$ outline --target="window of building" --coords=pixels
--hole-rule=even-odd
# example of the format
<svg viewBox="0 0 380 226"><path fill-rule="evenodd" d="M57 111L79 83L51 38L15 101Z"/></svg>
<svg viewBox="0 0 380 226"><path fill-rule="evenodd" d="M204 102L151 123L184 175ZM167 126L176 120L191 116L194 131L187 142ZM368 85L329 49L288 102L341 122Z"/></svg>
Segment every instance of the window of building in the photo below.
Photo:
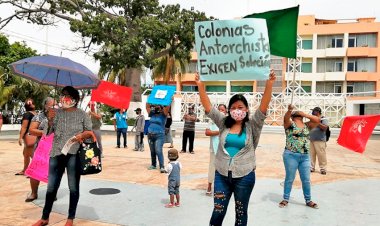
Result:
<svg viewBox="0 0 380 226"><path fill-rule="evenodd" d="M187 85L183 85L182 87L182 91L185 92L196 92L198 91L198 87L197 86Z"/></svg>
<svg viewBox="0 0 380 226"><path fill-rule="evenodd" d="M347 93L353 93L354 91L354 85L352 84L348 85L347 86Z"/></svg>
<svg viewBox="0 0 380 226"><path fill-rule="evenodd" d="M376 72L376 58L372 58L374 57L370 58L349 58L348 61L347 67L347 71L352 72Z"/></svg>
<svg viewBox="0 0 380 226"><path fill-rule="evenodd" d="M342 72L343 70L343 59L341 58L317 58L317 73L334 72Z"/></svg>
<svg viewBox="0 0 380 226"><path fill-rule="evenodd" d="M375 94L376 93L371 93L375 91L375 82L348 82L347 85L347 93L364 93L362 94L356 94L356 96L374 96ZM365 93L365 92L369 92L370 93Z"/></svg>
<svg viewBox="0 0 380 226"><path fill-rule="evenodd" d="M356 47L356 36L350 36L348 42L348 47Z"/></svg>
<svg viewBox="0 0 380 226"><path fill-rule="evenodd" d="M334 84L334 93L342 93L342 85L340 84Z"/></svg>
<svg viewBox="0 0 380 226"><path fill-rule="evenodd" d="M253 92L253 86L231 86L231 92Z"/></svg>
<svg viewBox="0 0 380 226"><path fill-rule="evenodd" d="M226 92L226 86L209 85L206 85L206 91L209 92Z"/></svg>
<svg viewBox="0 0 380 226"><path fill-rule="evenodd" d="M376 47L377 39L377 33L369 33L367 34L350 34L349 37L349 47Z"/></svg>
<svg viewBox="0 0 380 226"><path fill-rule="evenodd" d="M334 72L342 72L343 70L343 62L341 61L335 61L335 66L334 64L335 68L334 66Z"/></svg>
<svg viewBox="0 0 380 226"><path fill-rule="evenodd" d="M331 47L334 48L342 48L343 46L343 38L341 37L334 37L332 38Z"/></svg>
<svg viewBox="0 0 380 226"><path fill-rule="evenodd" d="M311 93L311 86L300 86L306 91L304 92Z"/></svg>
<svg viewBox="0 0 380 226"><path fill-rule="evenodd" d="M342 89L343 83L341 82L317 82L316 85L316 92L319 93L342 93Z"/></svg>
<svg viewBox="0 0 380 226"><path fill-rule="evenodd" d="M312 49L312 40L302 40L302 49L307 49L305 50L309 49Z"/></svg>
<svg viewBox="0 0 380 226"><path fill-rule="evenodd" d="M312 63L302 63L301 72L306 73L311 73L312 71Z"/></svg>
<svg viewBox="0 0 380 226"><path fill-rule="evenodd" d="M188 66L186 72L189 73L195 73L197 70L197 63L196 61L192 61L188 63Z"/></svg>

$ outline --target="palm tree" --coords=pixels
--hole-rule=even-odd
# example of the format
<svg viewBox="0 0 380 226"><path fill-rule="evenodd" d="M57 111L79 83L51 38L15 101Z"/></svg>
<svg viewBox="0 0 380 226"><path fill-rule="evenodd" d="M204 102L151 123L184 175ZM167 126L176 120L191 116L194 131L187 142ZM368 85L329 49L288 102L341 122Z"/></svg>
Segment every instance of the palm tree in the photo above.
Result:
<svg viewBox="0 0 380 226"><path fill-rule="evenodd" d="M141 77L142 69L136 68L132 68L124 67L123 69L117 70L113 70L113 69L109 71L101 69L99 73L99 78L102 79L107 80L107 81L132 88L132 96L131 101L136 102L140 102L141 100Z"/></svg>
<svg viewBox="0 0 380 226"><path fill-rule="evenodd" d="M17 85L14 84L9 86L5 86L5 82L3 78L6 75L2 74L0 76L0 109L12 99L12 95L17 86Z"/></svg>
<svg viewBox="0 0 380 226"><path fill-rule="evenodd" d="M153 73L152 75L153 79L162 79L165 84L169 84L170 80L175 81L175 77L178 73L179 80L181 78L182 74L186 73L186 67L190 60L190 54L185 52L180 49L173 46L169 46L168 48L169 50L167 54L159 58L158 59L156 64L153 68Z"/></svg>

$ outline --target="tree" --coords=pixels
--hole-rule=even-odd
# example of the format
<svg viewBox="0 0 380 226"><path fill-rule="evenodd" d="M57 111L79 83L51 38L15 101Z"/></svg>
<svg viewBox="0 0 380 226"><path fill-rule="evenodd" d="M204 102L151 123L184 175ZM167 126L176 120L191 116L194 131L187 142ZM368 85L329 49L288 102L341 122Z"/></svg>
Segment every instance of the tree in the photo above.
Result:
<svg viewBox="0 0 380 226"><path fill-rule="evenodd" d="M24 19L30 22L41 25L51 25L55 23L54 17L69 21L71 31L80 33L83 38L84 48L90 49L91 45L95 44L103 47L94 54L95 59L100 60L101 72L103 76L110 73L117 75L127 74L124 85L140 87L140 71L143 66L150 67L154 64L153 60L168 55L168 68L171 68L171 63L174 56L178 59L180 48L184 56L189 56L194 40L194 21L207 19L204 13L196 11L180 10L179 5L160 6L158 0L120 0L116 1L102 0L93 1L35 0L0 1L0 5L11 4L17 9L13 14L6 18L0 20L0 29L5 26L13 19ZM133 101L140 99L139 89L134 89Z"/></svg>
<svg viewBox="0 0 380 226"><path fill-rule="evenodd" d="M10 45L8 38L5 36L0 34L0 80L1 78L0 87L0 108L7 104L9 109L13 109L15 105L16 105L28 98L33 98L38 106L42 101L49 93L51 90L51 88L44 86L23 78L19 76L14 75L9 69L8 65L16 61L29 57L37 55L36 51L27 46L23 43L16 42Z"/></svg>

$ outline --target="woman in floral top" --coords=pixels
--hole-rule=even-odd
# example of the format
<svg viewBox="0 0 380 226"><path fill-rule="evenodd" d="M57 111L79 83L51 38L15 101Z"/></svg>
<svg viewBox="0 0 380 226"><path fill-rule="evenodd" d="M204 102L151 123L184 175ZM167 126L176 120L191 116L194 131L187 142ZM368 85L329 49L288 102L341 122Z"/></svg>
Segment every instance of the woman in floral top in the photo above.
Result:
<svg viewBox="0 0 380 226"><path fill-rule="evenodd" d="M311 200L310 166L309 151L309 129L303 121L304 117L313 122L317 122L319 121L318 117L299 111L292 112L294 108L294 105L289 105L286 113L284 117L284 127L286 135L286 146L283 154L283 158L286 174L285 178L283 199L278 206L282 208L288 205L293 182L294 181L297 169L298 169L302 183L302 187L306 205L313 208L318 208L318 205Z"/></svg>

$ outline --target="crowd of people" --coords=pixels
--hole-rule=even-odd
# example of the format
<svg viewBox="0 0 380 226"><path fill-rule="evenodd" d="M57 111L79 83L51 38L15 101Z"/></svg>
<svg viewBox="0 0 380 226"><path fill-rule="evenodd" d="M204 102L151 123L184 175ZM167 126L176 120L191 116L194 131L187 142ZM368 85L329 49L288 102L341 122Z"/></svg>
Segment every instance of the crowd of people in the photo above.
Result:
<svg viewBox="0 0 380 226"><path fill-rule="evenodd" d="M232 194L235 201L235 225L247 225L248 219L248 205L256 180L256 158L255 151L258 145L272 94L272 87L276 77L272 70L267 81L262 99L258 109L250 109L248 102L244 95L238 94L231 97L227 105L221 104L214 108L208 96L203 83L196 74L195 81L198 87L200 100L206 115L212 120L205 131L205 135L210 137L210 155L206 195L214 197L214 206L209 225L222 225ZM24 161L23 168L15 175L24 175L41 138L49 133L54 135L50 156L48 174L48 183L42 216L35 226L48 224L51 210L57 194L64 171L66 170L69 184L70 199L66 226L73 225L79 198L79 186L81 174L79 168L78 153L79 145L87 139L95 138L103 157L103 148L101 135L102 113L95 102L89 102L87 112L77 107L80 100L79 91L72 87L66 87L62 89L59 102L48 96L43 102L43 110L37 114L33 99L27 99L24 104L26 111L23 116L19 139L19 144L23 146L23 155ZM295 110L294 106L290 104L284 116L283 126L285 131L286 141L283 156L283 160L285 172L283 196L283 200L278 204L282 209L288 205L294 179L298 169L302 183L302 187L306 206L313 208L318 208L317 203L313 202L311 198L310 174L316 170L316 162L318 158L320 174L327 175L326 144L326 131L328 127L328 120L322 116L322 111L319 107L315 107L310 114ZM166 173L168 177L168 187L169 201L164 207L171 208L180 206L180 182L182 165L179 159L179 153L194 153L195 124L197 120L193 105L189 105L188 110L183 117L184 122L181 149L175 149L171 132L172 121L170 106L151 105L147 102L146 109L149 116L149 126L145 129L146 121L141 108L135 109L136 117L132 130L135 134L135 140L134 151L144 151L144 135L147 135L151 159L148 170L158 169L160 173ZM114 115L113 120L116 137L116 148L122 147L127 148L127 134L128 126L126 109L120 109ZM39 180L30 177L31 191L24 202L30 202L38 198ZM165 165L163 150L164 143L170 144L167 158L170 162ZM69 139L75 143L65 153L61 152ZM123 143L120 142L123 135Z"/></svg>

